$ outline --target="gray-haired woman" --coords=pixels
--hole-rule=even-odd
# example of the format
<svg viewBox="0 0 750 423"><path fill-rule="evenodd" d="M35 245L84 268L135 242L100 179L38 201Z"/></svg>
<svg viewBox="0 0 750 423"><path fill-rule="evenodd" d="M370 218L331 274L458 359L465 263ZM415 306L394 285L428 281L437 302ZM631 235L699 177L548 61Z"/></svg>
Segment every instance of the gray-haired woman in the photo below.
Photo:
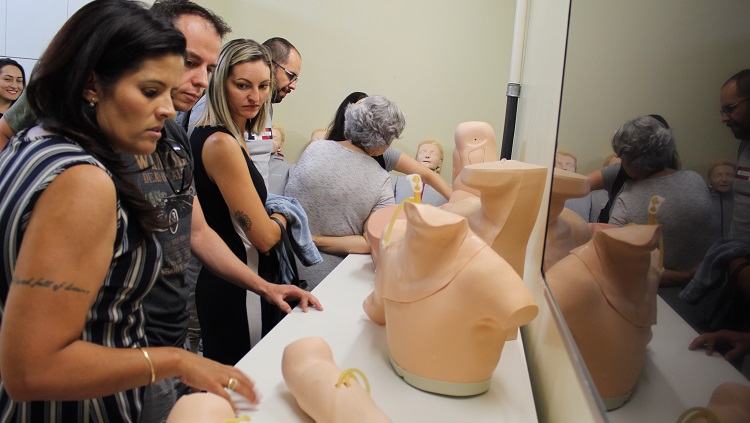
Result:
<svg viewBox="0 0 750 423"><path fill-rule="evenodd" d="M613 152L622 159L622 167L632 179L624 184L622 193L616 199L612 207L609 223L621 226L631 223L646 224L651 197L657 195L665 199L656 214L657 221L663 226L665 272L662 276L662 285L684 284L688 282L718 233L718 221L714 212L709 192L701 175L689 170L675 170L674 166L677 159L676 141L672 130L665 127L657 120L649 116L641 116L624 123L614 135L612 142Z"/></svg>
<svg viewBox="0 0 750 423"><path fill-rule="evenodd" d="M345 141L340 142L323 140L310 144L303 153L297 165L291 169L285 195L298 199L308 214L310 229L318 248L324 255L325 262L312 268L301 268L301 275L313 288L349 253L366 254L370 252L370 246L363 235L365 222L372 212L395 203L390 176L377 162L369 157L382 154L403 131L405 124L404 117L396 104L381 96L370 96L358 104L350 104L345 113Z"/></svg>

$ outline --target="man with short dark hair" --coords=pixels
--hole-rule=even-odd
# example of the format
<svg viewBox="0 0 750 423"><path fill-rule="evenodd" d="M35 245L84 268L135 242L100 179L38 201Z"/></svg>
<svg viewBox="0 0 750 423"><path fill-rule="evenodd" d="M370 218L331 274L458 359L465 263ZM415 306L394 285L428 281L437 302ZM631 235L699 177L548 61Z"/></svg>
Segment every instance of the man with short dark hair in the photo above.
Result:
<svg viewBox="0 0 750 423"><path fill-rule="evenodd" d="M740 142L738 151L736 175L733 184L733 189L735 202L734 213L730 230L729 237L733 238L742 237L750 237L750 147L750 108L750 69L745 69L734 75L726 81L722 87L720 95L720 110L722 122L728 127Z"/></svg>
<svg viewBox="0 0 750 423"><path fill-rule="evenodd" d="M290 42L283 38L279 37L274 37L267 40L263 43L270 51L276 70L275 74L276 80L276 88L273 94L272 103L279 103L284 99L287 94L296 89L296 82L298 81L301 70L302 61L300 53Z"/></svg>
<svg viewBox="0 0 750 423"><path fill-rule="evenodd" d="M279 37L274 37L267 40L262 44L270 51L275 70L275 83L272 95L272 103L279 103L290 93L296 89L298 79L301 71L302 61L299 51L286 39ZM273 108L261 133L245 133L245 138L250 156L253 163L261 174L268 190L272 186L279 186L279 183L269 184L269 178L272 173L269 169L273 147L272 122ZM201 98L195 105L190 114L187 128L189 135L205 107L206 98ZM286 181L286 175L279 169L273 171L274 176ZM273 194L282 195L284 191L272 190Z"/></svg>

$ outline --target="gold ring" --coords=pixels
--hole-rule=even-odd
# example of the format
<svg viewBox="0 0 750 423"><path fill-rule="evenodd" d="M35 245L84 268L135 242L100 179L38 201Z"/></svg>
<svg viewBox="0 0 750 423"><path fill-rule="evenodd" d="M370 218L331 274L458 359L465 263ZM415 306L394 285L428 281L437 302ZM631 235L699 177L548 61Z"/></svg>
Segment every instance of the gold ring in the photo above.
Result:
<svg viewBox="0 0 750 423"><path fill-rule="evenodd" d="M231 377L228 382L227 387L230 390L234 391L236 388L238 384L238 380L235 378Z"/></svg>

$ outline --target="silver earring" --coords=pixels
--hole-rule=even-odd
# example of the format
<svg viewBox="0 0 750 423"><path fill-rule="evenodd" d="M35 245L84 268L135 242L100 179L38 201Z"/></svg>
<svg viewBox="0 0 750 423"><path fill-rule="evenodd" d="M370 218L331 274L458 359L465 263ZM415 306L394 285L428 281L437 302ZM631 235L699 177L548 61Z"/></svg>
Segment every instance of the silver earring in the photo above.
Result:
<svg viewBox="0 0 750 423"><path fill-rule="evenodd" d="M94 97L92 97L88 104L90 108L94 108L96 104L96 98Z"/></svg>

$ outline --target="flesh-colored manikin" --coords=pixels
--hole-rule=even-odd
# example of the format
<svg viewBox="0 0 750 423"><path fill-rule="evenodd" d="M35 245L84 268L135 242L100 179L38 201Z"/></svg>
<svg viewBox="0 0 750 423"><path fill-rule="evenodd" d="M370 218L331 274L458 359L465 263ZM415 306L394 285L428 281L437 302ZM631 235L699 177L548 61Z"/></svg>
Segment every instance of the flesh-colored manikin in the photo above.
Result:
<svg viewBox="0 0 750 423"><path fill-rule="evenodd" d="M546 182L547 168L514 160L503 160L465 166L461 176L463 184L478 193L478 197L470 196L463 200L444 204L440 208L467 217L472 231L478 235L512 266L519 275L523 275L526 247L532 230L536 222Z"/></svg>
<svg viewBox="0 0 750 423"><path fill-rule="evenodd" d="M462 123L457 126L454 136L455 146L452 157L453 165L453 172L452 177L454 194L457 200L465 198L465 193L470 193L474 195L478 195L477 191L471 187L465 185L460 176L461 171L468 165L494 161L498 160L499 156L494 131L492 127L489 123L483 122L472 121ZM456 193L457 190L462 192Z"/></svg>
<svg viewBox="0 0 750 423"><path fill-rule="evenodd" d="M230 421L234 418L234 412L229 402L223 398L211 393L195 393L182 396L175 404L169 414L166 423L224 423Z"/></svg>
<svg viewBox="0 0 750 423"><path fill-rule="evenodd" d="M306 337L293 342L285 347L282 359L282 373L286 384L302 410L317 423L348 423L352 422L371 423L388 423L392 421L377 406L366 389L357 380L354 372L342 370L335 365L331 349L327 342L319 337Z"/></svg>
<svg viewBox="0 0 750 423"><path fill-rule="evenodd" d="M591 239L591 232L586 221L579 215L573 211L564 207L566 199L586 197L590 190L589 180L586 176L560 169L555 169L553 176L552 190L549 211L549 215L544 256L544 266L545 270L550 268L556 263L569 254L571 250L582 245Z"/></svg>
<svg viewBox="0 0 750 423"><path fill-rule="evenodd" d="M389 239L382 244L377 266L375 291L365 300L363 306L367 314L375 323L386 324L389 353L395 369L410 384L427 391L456 396L479 394L487 390L493 373L499 361L507 333L511 330L529 322L537 315L538 309L530 293L517 273L479 237L470 230L466 218L428 205L408 203L404 206L406 219L396 221Z"/></svg>
<svg viewBox="0 0 750 423"><path fill-rule="evenodd" d="M660 225L632 225L604 230L595 233L591 241L573 251L547 271L546 278L552 293L562 313L599 393L608 409L618 408L628 399L638 379L644 364L647 345L652 337L651 326L656 323L656 298L660 274L658 270L658 245L661 229Z"/></svg>

